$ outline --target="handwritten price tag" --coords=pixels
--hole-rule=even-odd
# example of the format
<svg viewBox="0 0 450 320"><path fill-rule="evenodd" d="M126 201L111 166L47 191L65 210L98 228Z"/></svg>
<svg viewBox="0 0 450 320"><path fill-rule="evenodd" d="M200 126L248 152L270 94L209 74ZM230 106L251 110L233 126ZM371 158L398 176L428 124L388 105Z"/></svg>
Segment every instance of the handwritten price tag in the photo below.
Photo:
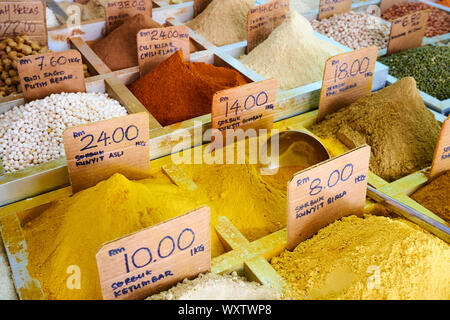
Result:
<svg viewBox="0 0 450 320"><path fill-rule="evenodd" d="M421 46L426 31L429 14L429 10L418 11L413 13L399 18L392 21L387 50L387 55L412 48L416 48Z"/></svg>
<svg viewBox="0 0 450 320"><path fill-rule="evenodd" d="M23 35L27 35L30 40L37 41L43 46L47 46L46 9L44 1L39 1L4 1L0 2L0 39L1 39Z"/></svg>
<svg viewBox="0 0 450 320"><path fill-rule="evenodd" d="M194 211L104 245L99 250L96 256L103 298L107 300L143 299L154 293L164 290L185 278L190 278L210 270L210 207L202 207Z"/></svg>
<svg viewBox="0 0 450 320"><path fill-rule="evenodd" d="M289 0L276 0L250 9L247 20L247 53L248 53L265 40L266 40L273 30L281 24L286 18L289 12Z"/></svg>
<svg viewBox="0 0 450 320"><path fill-rule="evenodd" d="M360 98L371 92L373 77L378 50L376 46L369 47L335 56L326 61L322 86L320 95L319 104L318 121L322 120L327 114L335 112L340 108L348 105Z"/></svg>
<svg viewBox="0 0 450 320"><path fill-rule="evenodd" d="M272 129L274 118L274 105L276 101L276 97L277 83L276 79L270 79L216 92L213 97L211 119L212 117L212 128L221 131L225 140L227 132L234 132L238 129L246 130L247 129ZM216 146L218 141L213 141Z"/></svg>
<svg viewBox="0 0 450 320"><path fill-rule="evenodd" d="M443 123L439 139L435 149L433 160L430 173L430 178L432 179L436 177L445 172L450 170L450 118L447 118Z"/></svg>
<svg viewBox="0 0 450 320"><path fill-rule="evenodd" d="M287 221L288 249L293 249L301 242L310 237L323 227L345 216L354 215L362 215L365 202L370 153L370 146L364 145L335 158L328 160L294 175L288 185L288 217Z"/></svg>
<svg viewBox="0 0 450 320"><path fill-rule="evenodd" d="M185 26L171 26L171 27L147 29L140 30L137 35L138 60L141 76L147 73L160 63L168 58L178 50L182 50L184 61L188 62L190 58L189 29Z"/></svg>
<svg viewBox="0 0 450 320"><path fill-rule="evenodd" d="M121 173L125 175L134 174L139 172L148 170L150 158L149 151L149 115L143 112L126 116L97 122L85 125L68 128L63 134L63 138L70 179L74 193L89 187L93 186L100 181L108 178L115 173Z"/></svg>
<svg viewBox="0 0 450 320"><path fill-rule="evenodd" d="M28 56L21 58L18 64L18 72L25 99L28 101L43 98L53 93L68 92L85 92L86 88L81 54L75 50L69 50L67 51L57 52Z"/></svg>
<svg viewBox="0 0 450 320"><path fill-rule="evenodd" d="M151 17L152 15L152 0L110 0L103 9L105 10L106 28L107 32L109 32L116 28L123 21L130 17L140 14Z"/></svg>
<svg viewBox="0 0 450 320"><path fill-rule="evenodd" d="M320 0L319 7L318 21L329 17L339 13L345 13L350 11L352 3L352 0Z"/></svg>

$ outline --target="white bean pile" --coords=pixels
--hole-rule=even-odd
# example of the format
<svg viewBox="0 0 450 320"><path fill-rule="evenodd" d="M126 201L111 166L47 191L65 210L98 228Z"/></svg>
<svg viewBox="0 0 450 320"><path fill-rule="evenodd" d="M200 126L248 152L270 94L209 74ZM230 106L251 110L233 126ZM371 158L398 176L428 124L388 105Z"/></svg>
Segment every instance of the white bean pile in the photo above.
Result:
<svg viewBox="0 0 450 320"><path fill-rule="evenodd" d="M358 49L370 46L375 45L380 49L386 48L390 31L390 27L379 18L365 13L358 13L351 11L343 14L336 14L326 19L319 21L314 19L311 23L314 30L344 45L353 49Z"/></svg>
<svg viewBox="0 0 450 320"><path fill-rule="evenodd" d="M43 99L32 101L24 105L14 107L0 116L0 156L5 172L11 172L56 159L64 155L63 133L65 128L126 115L128 111L115 100L102 93L62 93L60 94L53 94Z"/></svg>

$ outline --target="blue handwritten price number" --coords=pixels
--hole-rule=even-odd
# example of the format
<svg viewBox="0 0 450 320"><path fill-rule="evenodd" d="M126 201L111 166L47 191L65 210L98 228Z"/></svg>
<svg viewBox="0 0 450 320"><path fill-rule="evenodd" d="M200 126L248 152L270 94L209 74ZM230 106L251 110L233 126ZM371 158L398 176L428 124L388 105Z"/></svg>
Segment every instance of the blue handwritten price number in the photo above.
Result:
<svg viewBox="0 0 450 320"><path fill-rule="evenodd" d="M23 57L18 62L18 72L25 99L28 101L43 98L53 93L70 92L85 92L86 88L82 60L80 52L73 50L66 50L68 51L54 52Z"/></svg>
<svg viewBox="0 0 450 320"><path fill-rule="evenodd" d="M142 299L152 294L165 289L185 278L194 276L210 270L211 253L210 244L210 208L205 206L186 214L108 243L101 246L96 256L101 286L104 299Z"/></svg>
<svg viewBox="0 0 450 320"><path fill-rule="evenodd" d="M325 65L324 73L319 101L319 109L317 121L320 121L328 114L336 111L342 107L348 106L355 101L371 92L373 78L378 51L376 45L365 48L337 55L328 59Z"/></svg>
<svg viewBox="0 0 450 320"><path fill-rule="evenodd" d="M313 235L321 228L345 216L352 215L362 215L365 201L369 166L370 146L365 145L295 174L288 184L288 217L287 222L288 248L293 249L302 241Z"/></svg>
<svg viewBox="0 0 450 320"><path fill-rule="evenodd" d="M171 27L144 29L140 30L137 34L137 46L138 62L141 76L147 73L163 61L170 57L174 53L179 50L181 50L183 54L183 60L187 62L190 60L190 53L189 30L187 26L171 26Z"/></svg>
<svg viewBox="0 0 450 320"><path fill-rule="evenodd" d="M125 116L69 128L63 134L63 138L69 174L73 193L94 185L100 181L108 178L115 173L119 172L131 179L143 178L144 173L149 169L149 113L142 112Z"/></svg>
<svg viewBox="0 0 450 320"><path fill-rule="evenodd" d="M390 54L408 49L420 47L422 44L423 38L425 35L430 10L428 8L427 10L419 11L401 17L392 21L389 39L387 49L387 54Z"/></svg>

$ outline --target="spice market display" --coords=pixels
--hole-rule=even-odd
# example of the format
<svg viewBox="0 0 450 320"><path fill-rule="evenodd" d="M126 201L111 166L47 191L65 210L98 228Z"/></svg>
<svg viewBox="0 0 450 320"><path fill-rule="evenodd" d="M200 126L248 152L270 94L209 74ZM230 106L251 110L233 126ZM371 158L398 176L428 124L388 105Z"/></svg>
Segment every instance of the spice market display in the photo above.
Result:
<svg viewBox="0 0 450 320"><path fill-rule="evenodd" d="M259 304L278 300L450 300L450 9L448 1L348 1L348 10L319 0L145 0L25 1L0 1L0 300L141 300L152 305L161 300L245 300ZM11 32L7 15L12 5L36 12L36 17L19 16L17 26ZM425 9L429 19L419 20Z"/></svg>

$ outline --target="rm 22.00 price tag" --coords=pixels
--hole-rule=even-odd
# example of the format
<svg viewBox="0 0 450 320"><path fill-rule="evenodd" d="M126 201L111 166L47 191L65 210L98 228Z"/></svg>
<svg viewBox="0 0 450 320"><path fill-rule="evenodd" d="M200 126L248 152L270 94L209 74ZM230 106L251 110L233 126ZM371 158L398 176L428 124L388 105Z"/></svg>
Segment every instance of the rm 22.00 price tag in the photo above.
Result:
<svg viewBox="0 0 450 320"><path fill-rule="evenodd" d="M212 105L212 129L220 131L225 139L228 132L232 132L239 129L243 130L252 129L272 129L274 118L274 105L276 101L277 81L274 79L270 79L220 91L214 94ZM217 147L218 140L213 143Z"/></svg>
<svg viewBox="0 0 450 320"><path fill-rule="evenodd" d="M28 101L43 98L53 93L70 92L86 92L84 73L81 54L75 50L66 51L27 56L20 59L18 63L18 72L25 99Z"/></svg>
<svg viewBox="0 0 450 320"><path fill-rule="evenodd" d="M140 30L137 34L137 50L139 67L141 75L143 75L147 73L163 61L167 59L178 50L182 51L184 61L189 63L190 57L189 29L185 26L170 26L172 27L146 29Z"/></svg>
<svg viewBox="0 0 450 320"><path fill-rule="evenodd" d="M202 207L189 213L103 245L99 250L96 256L103 299L108 300L143 299L154 293L164 290L185 278L190 278L210 270L211 255L210 250L210 207Z"/></svg>
<svg viewBox="0 0 450 320"><path fill-rule="evenodd" d="M387 55L397 52L413 48L417 48L421 46L426 31L429 14L429 9L421 11L417 11L399 18L391 22L391 28L388 42L387 51Z"/></svg>
<svg viewBox="0 0 450 320"><path fill-rule="evenodd" d="M116 173L121 173L132 179L137 179L148 170L150 158L149 151L149 117L146 112L125 116L69 128L63 134L64 145L70 179L74 193L92 186Z"/></svg>
<svg viewBox="0 0 450 320"><path fill-rule="evenodd" d="M110 32L118 26L119 26L121 22L125 20L129 17L132 17L138 14L142 14L151 18L152 14L152 0L110 0L104 8L105 14L106 24L106 28L107 32Z"/></svg>
<svg viewBox="0 0 450 320"><path fill-rule="evenodd" d="M0 40L6 38L12 38L18 36L27 35L30 40L39 42L43 46L47 46L46 8L45 1L31 0L29 1L0 1Z"/></svg>
<svg viewBox="0 0 450 320"><path fill-rule="evenodd" d="M322 120L326 115L334 112L341 108L350 104L371 92L374 71L377 58L378 50L376 46L369 47L342 54L329 58L325 65L323 80L320 96L319 103L318 121Z"/></svg>
<svg viewBox="0 0 450 320"><path fill-rule="evenodd" d="M293 249L301 242L310 237L323 227L345 216L354 215L362 215L365 202L370 154L370 147L365 145L334 158L321 163L294 175L288 185L288 217L287 221L288 249Z"/></svg>

